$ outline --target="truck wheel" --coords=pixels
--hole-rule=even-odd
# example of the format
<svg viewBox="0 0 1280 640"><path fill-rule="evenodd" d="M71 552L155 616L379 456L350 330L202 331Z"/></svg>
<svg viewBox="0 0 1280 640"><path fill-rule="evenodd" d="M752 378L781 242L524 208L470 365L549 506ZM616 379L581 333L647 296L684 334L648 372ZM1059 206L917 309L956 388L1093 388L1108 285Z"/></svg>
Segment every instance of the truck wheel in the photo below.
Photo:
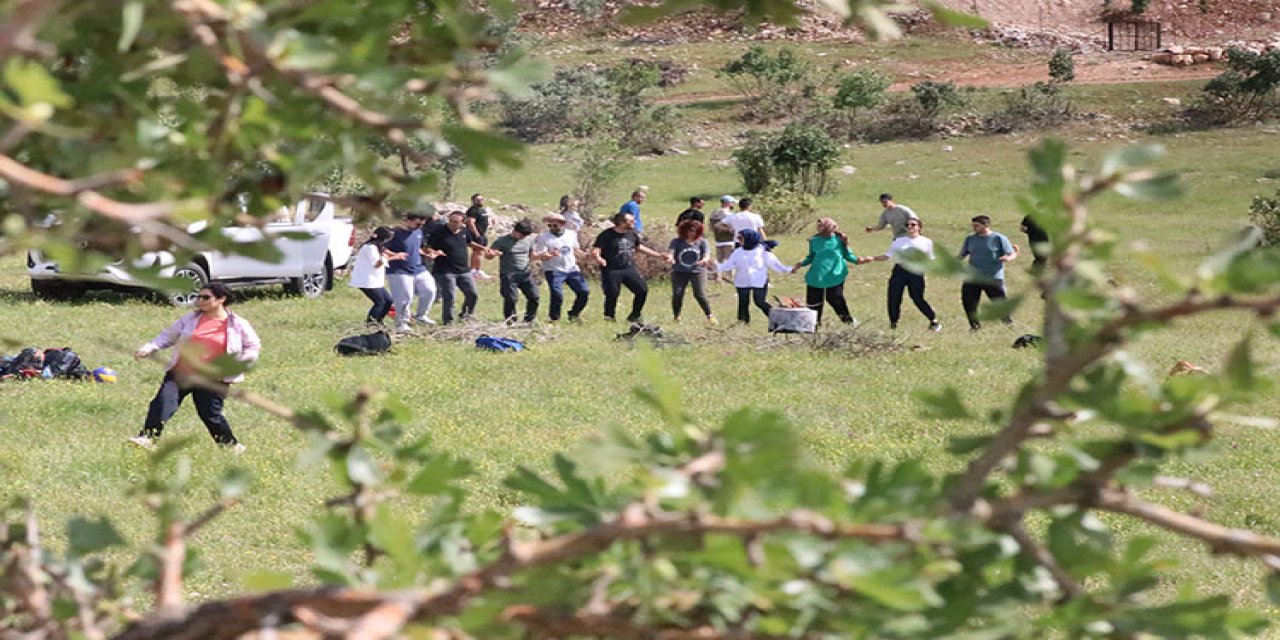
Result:
<svg viewBox="0 0 1280 640"><path fill-rule="evenodd" d="M322 269L313 273L309 273L300 278L293 278L286 287L289 292L298 295L308 298L318 298L325 292L328 278L328 274L326 269Z"/></svg>
<svg viewBox="0 0 1280 640"><path fill-rule="evenodd" d="M183 280L182 290L170 294L169 299L170 303L178 307L194 306L200 289L208 284L209 278L204 268L200 264L191 263L175 270L173 278ZM186 282L190 282L190 288L187 288Z"/></svg>

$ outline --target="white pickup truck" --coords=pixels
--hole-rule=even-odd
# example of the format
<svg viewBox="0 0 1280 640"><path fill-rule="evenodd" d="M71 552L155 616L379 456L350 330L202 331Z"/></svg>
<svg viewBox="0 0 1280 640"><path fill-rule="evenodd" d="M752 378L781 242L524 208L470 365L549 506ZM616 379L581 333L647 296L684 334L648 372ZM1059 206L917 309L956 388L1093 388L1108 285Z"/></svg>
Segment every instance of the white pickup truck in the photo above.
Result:
<svg viewBox="0 0 1280 640"><path fill-rule="evenodd" d="M237 255L230 255L219 252L201 252L188 264L176 265L173 255L165 251L145 253L132 262L139 268L161 266L160 276L191 280L192 289L170 294L169 299L174 305L192 305L199 289L210 281L219 281L233 287L284 284L287 291L311 298L318 297L333 287L333 271L346 266L352 255L355 237L353 223L350 217L337 217L335 204L322 194L309 194L290 209L283 209L261 227L249 226L224 228L223 233L236 242L253 243L268 238L280 251L282 258L278 263ZM117 262L96 273L63 273L56 263L46 260L38 250L28 251L27 264L33 292L42 298L61 299L78 297L89 289L148 289ZM205 223L197 222L188 229L197 232Z"/></svg>

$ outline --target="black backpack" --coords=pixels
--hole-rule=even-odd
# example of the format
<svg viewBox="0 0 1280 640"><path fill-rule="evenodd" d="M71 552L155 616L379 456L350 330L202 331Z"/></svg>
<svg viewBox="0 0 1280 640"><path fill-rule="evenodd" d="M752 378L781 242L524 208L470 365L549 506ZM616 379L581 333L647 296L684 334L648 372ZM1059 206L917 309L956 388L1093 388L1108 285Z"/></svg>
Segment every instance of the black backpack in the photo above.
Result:
<svg viewBox="0 0 1280 640"><path fill-rule="evenodd" d="M6 363L0 371L0 377L32 377L39 374L44 365L43 353L37 347L29 347L24 349Z"/></svg>
<svg viewBox="0 0 1280 640"><path fill-rule="evenodd" d="M365 355L375 355L386 353L391 348L391 340L387 333L381 331L368 334L345 337L338 342L334 348L335 352L342 356Z"/></svg>
<svg viewBox="0 0 1280 640"><path fill-rule="evenodd" d="M43 370L45 378L62 378L83 377L76 374L81 370L85 370L80 359L76 353L69 348L52 348L44 350L43 357L44 366Z"/></svg>

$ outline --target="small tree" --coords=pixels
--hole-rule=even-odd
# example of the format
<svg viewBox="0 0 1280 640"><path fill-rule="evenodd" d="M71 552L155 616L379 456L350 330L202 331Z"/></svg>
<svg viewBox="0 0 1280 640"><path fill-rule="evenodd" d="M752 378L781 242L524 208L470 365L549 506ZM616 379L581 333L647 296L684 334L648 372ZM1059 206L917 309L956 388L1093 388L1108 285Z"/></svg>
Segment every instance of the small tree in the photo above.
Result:
<svg viewBox="0 0 1280 640"><path fill-rule="evenodd" d="M784 48L771 56L762 45L754 45L739 58L729 61L717 71L717 75L725 79L746 98L749 113L755 117L768 118L794 112L799 104L811 97L816 89L810 78L812 67L807 61L799 57L793 49Z"/></svg>
<svg viewBox="0 0 1280 640"><path fill-rule="evenodd" d="M891 79L886 75L874 70L859 70L844 76L840 79L835 95L832 100L832 106L836 109L842 111L854 111L876 107L883 102L887 91L891 84Z"/></svg>
<svg viewBox="0 0 1280 640"><path fill-rule="evenodd" d="M733 152L732 157L745 189L750 193L755 194L763 192L773 184L775 177L775 168L773 162L773 138L768 135L757 134L750 137L747 142Z"/></svg>
<svg viewBox="0 0 1280 640"><path fill-rule="evenodd" d="M1261 230L1263 235L1262 244L1269 246L1280 245L1280 190L1277 190L1276 194L1270 197L1264 196L1255 196L1249 208L1251 222Z"/></svg>
<svg viewBox="0 0 1280 640"><path fill-rule="evenodd" d="M615 138L607 136L600 136L577 144L574 149L573 193L580 201L580 212L586 219L590 219L595 210L601 203L613 184L627 168L631 161L631 153L625 150L620 142Z"/></svg>
<svg viewBox="0 0 1280 640"><path fill-rule="evenodd" d="M1051 81L1056 84L1064 84L1072 82L1075 78L1074 60L1070 51L1066 49L1056 49L1049 60L1048 65L1049 76Z"/></svg>
<svg viewBox="0 0 1280 640"><path fill-rule="evenodd" d="M1280 91L1280 50L1260 54L1239 48L1230 48L1227 52L1227 70L1207 83L1203 88L1204 98L1196 107L1207 111L1223 124L1240 121L1270 117L1280 113L1280 100L1277 96Z"/></svg>
<svg viewBox="0 0 1280 640"><path fill-rule="evenodd" d="M786 127L782 133L772 140L772 161L779 184L797 192L823 196L830 188L829 172L839 158L840 148L825 132L817 128L797 124L793 124Z"/></svg>
<svg viewBox="0 0 1280 640"><path fill-rule="evenodd" d="M956 85L952 82L944 82L924 81L911 86L911 90L914 95L924 117L930 121L936 120L944 108L963 105L965 101L958 91Z"/></svg>

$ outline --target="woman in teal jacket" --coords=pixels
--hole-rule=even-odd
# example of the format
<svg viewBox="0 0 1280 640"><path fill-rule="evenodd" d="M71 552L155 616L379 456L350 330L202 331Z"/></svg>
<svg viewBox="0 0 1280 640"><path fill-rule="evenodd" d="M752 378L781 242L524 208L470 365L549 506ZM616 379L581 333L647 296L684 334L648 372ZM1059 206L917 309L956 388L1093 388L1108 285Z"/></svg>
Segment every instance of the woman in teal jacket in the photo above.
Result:
<svg viewBox="0 0 1280 640"><path fill-rule="evenodd" d="M817 321L821 321L824 300L831 306L842 322L850 324L853 320L843 294L843 286L848 273L847 263L862 264L871 260L857 257L849 248L847 236L838 230L838 224L831 218L821 218L817 224L818 233L809 239L809 252L805 259L794 266L797 270L806 266L810 267L805 276L806 287L806 305L817 312Z"/></svg>

